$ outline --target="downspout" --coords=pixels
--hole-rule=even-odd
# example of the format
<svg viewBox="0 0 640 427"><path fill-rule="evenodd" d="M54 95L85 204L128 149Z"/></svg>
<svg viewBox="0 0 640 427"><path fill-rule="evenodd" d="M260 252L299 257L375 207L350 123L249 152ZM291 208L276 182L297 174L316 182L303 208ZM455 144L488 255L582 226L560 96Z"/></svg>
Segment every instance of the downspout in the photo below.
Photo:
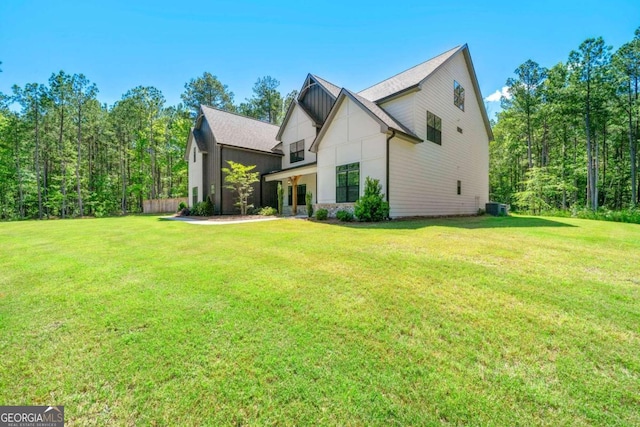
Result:
<svg viewBox="0 0 640 427"><path fill-rule="evenodd" d="M220 210L219 212L222 216L223 212L223 199L224 187L223 183L224 183L223 179L222 162L223 154L222 156L223 145L219 145L220 149L219 163L220 177L220 190L219 188L220 196Z"/></svg>
<svg viewBox="0 0 640 427"><path fill-rule="evenodd" d="M387 137L386 142L386 200L389 204L390 200L389 194L390 188L390 140L395 137L397 131L393 130L391 131L391 135Z"/></svg>

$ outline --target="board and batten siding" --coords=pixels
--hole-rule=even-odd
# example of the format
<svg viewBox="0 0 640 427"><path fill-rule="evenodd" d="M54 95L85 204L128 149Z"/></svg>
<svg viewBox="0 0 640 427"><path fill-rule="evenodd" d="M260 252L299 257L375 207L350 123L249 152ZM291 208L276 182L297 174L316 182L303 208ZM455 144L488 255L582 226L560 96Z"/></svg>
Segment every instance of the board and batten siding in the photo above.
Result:
<svg viewBox="0 0 640 427"><path fill-rule="evenodd" d="M318 163L317 171L318 185L317 204L331 204L336 203L336 166L360 162L360 196L363 192L365 177L379 179L382 186L382 191L386 193L386 135L380 132L380 124L372 118L358 105L349 98L345 98L335 116L328 125L323 138L319 143L317 155Z"/></svg>
<svg viewBox="0 0 640 427"><path fill-rule="evenodd" d="M252 185L254 190L249 199L249 203L253 205L257 209L266 205L270 205L275 208L277 204L277 182L266 182L262 179L262 175L271 172L280 168L281 160L281 156L277 154L247 150L230 146L222 146L218 152L220 156L222 168L229 167L227 161L232 161L237 163L241 163L247 166L254 165L257 167L252 171L259 172L260 180ZM235 214L239 213L239 208L235 204L237 199L234 191L224 187L224 182L221 188L215 192L220 193L222 200L218 211L223 214ZM224 179L224 173L221 173L220 179Z"/></svg>
<svg viewBox="0 0 640 427"><path fill-rule="evenodd" d="M312 152L308 151L316 136L316 130L311 119L302 109L299 105L295 105L291 115L282 134L281 140L282 144L282 149L284 156L282 160L282 169L286 169L312 163L316 161L316 154ZM304 160L293 163L290 163L290 145L300 140L304 140Z"/></svg>
<svg viewBox="0 0 640 427"><path fill-rule="evenodd" d="M418 144L413 144L394 138L390 146L390 204L392 217L422 215L434 216L474 214L488 202L489 188L488 170L489 166L489 140L472 82L463 54L459 53L425 81L420 91L402 97L381 106L386 110L404 118L411 104L413 112L413 119L403 123L425 142ZM442 146L426 139L426 118L427 110L442 118ZM454 79L465 88L465 112L453 104ZM457 194L457 180L461 181L461 195ZM458 127L462 129L463 134L457 131Z"/></svg>

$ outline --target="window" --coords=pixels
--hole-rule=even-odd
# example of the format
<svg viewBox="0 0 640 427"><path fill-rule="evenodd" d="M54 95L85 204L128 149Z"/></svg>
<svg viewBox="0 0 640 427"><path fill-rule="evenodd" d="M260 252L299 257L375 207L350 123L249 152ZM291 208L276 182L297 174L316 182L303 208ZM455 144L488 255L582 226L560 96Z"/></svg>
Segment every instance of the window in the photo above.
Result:
<svg viewBox="0 0 640 427"><path fill-rule="evenodd" d="M464 111L464 102L465 98L464 93L464 88L456 81L454 81L454 105L460 109L460 110Z"/></svg>
<svg viewBox="0 0 640 427"><path fill-rule="evenodd" d="M305 205L306 203L306 184L298 184L297 187L297 195L296 197L297 205ZM288 186L288 206L293 206L292 190L292 186Z"/></svg>
<svg viewBox="0 0 640 427"><path fill-rule="evenodd" d="M194 146L193 153L193 160L195 164L196 161L196 149Z"/></svg>
<svg viewBox="0 0 640 427"><path fill-rule="evenodd" d="M359 174L359 163L353 163L336 167L336 203L350 202L354 202L358 200L359 196L359 187L360 183Z"/></svg>
<svg viewBox="0 0 640 427"><path fill-rule="evenodd" d="M290 163L294 163L296 162L303 161L304 159L304 140L301 140L290 144Z"/></svg>
<svg viewBox="0 0 640 427"><path fill-rule="evenodd" d="M463 133L463 131L461 127L457 127L457 131L461 134Z"/></svg>
<svg viewBox="0 0 640 427"><path fill-rule="evenodd" d="M461 182L459 179L457 182L457 195L461 195Z"/></svg>
<svg viewBox="0 0 640 427"><path fill-rule="evenodd" d="M441 145L442 141L442 127L441 118L428 111L427 112L427 140L435 143Z"/></svg>
<svg viewBox="0 0 640 427"><path fill-rule="evenodd" d="M192 190L192 207L199 202L198 201L198 189L197 187L193 187Z"/></svg>

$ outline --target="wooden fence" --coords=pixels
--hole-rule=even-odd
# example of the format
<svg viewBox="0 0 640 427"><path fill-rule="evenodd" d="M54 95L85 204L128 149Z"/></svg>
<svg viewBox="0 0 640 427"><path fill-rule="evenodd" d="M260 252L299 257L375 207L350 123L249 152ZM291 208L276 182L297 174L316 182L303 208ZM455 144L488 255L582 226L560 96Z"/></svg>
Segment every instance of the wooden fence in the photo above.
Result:
<svg viewBox="0 0 640 427"><path fill-rule="evenodd" d="M153 199L143 200L143 213L172 213L178 211L178 206L181 202L188 203L188 199L185 197L183 198L175 198L157 199Z"/></svg>

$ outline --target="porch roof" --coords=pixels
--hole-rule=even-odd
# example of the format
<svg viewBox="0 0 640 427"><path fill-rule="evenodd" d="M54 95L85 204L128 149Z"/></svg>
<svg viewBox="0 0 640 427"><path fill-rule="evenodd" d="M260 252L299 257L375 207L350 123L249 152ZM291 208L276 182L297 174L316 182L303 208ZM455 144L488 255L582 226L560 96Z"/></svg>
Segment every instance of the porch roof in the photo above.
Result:
<svg viewBox="0 0 640 427"><path fill-rule="evenodd" d="M294 176L307 175L312 174L317 172L317 163L313 163L307 164L286 169L279 171L272 172L264 175L265 181L269 182L274 181L278 181L289 178Z"/></svg>

